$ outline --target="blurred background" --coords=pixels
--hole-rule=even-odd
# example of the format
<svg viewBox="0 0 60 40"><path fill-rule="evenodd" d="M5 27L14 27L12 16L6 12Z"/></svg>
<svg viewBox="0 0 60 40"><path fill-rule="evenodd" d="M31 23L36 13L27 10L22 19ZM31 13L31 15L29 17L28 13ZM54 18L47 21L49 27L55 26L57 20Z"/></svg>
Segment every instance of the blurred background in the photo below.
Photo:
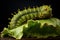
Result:
<svg viewBox="0 0 60 40"><path fill-rule="evenodd" d="M59 18L60 20L60 4L59 0L24 0L26 1L22 0L1 0L0 3L1 1L0 5L1 3L0 8L1 8L0 11L0 33L2 31L5 26L6 28L9 22L8 18L12 18L11 12L12 13L17 12L18 8L22 10L26 7L26 8L31 7L32 9L34 5L35 7L38 6L38 7L42 5L51 5L52 9L53 9L52 12L53 10L52 14L53 12L53 17Z"/></svg>

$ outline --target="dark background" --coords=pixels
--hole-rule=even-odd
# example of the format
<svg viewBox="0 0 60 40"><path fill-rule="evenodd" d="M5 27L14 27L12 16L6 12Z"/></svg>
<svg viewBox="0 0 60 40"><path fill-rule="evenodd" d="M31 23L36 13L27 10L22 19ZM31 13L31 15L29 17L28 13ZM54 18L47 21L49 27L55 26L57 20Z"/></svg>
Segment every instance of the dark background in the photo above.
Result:
<svg viewBox="0 0 60 40"><path fill-rule="evenodd" d="M1 1L0 5L1 3L0 8L1 8L0 11L0 31L2 31L4 27L7 27L9 21L8 18L12 18L11 13L17 12L18 8L22 10L23 10L25 6L27 9L30 5L30 7L36 6L40 7L39 6L46 4L44 5L51 5L51 6L53 10L52 14L53 12L53 17L56 17L60 19L60 13L59 15L60 11L59 8L60 10L60 4L59 0L24 0L26 1L22 0L18 1L20 0L1 0L0 3Z"/></svg>

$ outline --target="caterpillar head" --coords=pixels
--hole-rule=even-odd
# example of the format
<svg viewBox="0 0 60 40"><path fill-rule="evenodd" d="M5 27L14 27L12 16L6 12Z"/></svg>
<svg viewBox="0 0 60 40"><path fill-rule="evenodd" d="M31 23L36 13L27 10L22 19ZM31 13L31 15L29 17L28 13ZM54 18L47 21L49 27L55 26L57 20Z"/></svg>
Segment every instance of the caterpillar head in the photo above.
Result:
<svg viewBox="0 0 60 40"><path fill-rule="evenodd" d="M44 17L49 16L51 17L52 15L52 9L49 4L49 7L48 5L44 5L40 7L40 9L41 15L46 16Z"/></svg>

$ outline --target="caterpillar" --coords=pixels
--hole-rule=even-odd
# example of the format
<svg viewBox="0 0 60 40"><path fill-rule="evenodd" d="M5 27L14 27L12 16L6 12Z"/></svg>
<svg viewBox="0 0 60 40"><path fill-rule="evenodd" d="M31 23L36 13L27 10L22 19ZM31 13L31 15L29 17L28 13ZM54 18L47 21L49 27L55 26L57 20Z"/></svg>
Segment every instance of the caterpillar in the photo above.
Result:
<svg viewBox="0 0 60 40"><path fill-rule="evenodd" d="M23 24L24 22L30 19L32 19L36 18L34 19L39 18L37 19L49 18L52 16L52 12L51 14L52 10L51 7L46 5L43 5L43 6L35 8L29 8L22 11L17 11L19 12L15 15L14 16L11 20L9 27L9 29L12 29Z"/></svg>

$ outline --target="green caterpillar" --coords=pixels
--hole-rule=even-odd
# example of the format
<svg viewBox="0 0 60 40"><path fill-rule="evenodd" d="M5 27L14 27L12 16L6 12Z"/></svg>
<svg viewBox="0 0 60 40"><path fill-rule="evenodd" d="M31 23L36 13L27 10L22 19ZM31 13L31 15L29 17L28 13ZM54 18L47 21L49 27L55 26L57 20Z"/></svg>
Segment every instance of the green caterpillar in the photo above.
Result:
<svg viewBox="0 0 60 40"><path fill-rule="evenodd" d="M32 9L29 8L22 11L17 11L19 12L15 15L14 16L11 20L9 27L9 29L12 29L23 24L24 22L30 19L37 19L50 18L52 15L51 11L52 13L52 11L51 7L46 5L43 5L43 6L35 8L30 8Z"/></svg>
<svg viewBox="0 0 60 40"><path fill-rule="evenodd" d="M51 7L47 5L45 5L35 8L29 8L22 11L18 11L18 13L12 17L11 21L8 27L9 28L4 28L4 29L1 33L1 37L4 37L6 35L13 37L17 39L21 39L23 37L33 37L42 38L46 38L50 36L54 37L59 36L60 36L60 20L56 18L52 17L52 8Z"/></svg>

